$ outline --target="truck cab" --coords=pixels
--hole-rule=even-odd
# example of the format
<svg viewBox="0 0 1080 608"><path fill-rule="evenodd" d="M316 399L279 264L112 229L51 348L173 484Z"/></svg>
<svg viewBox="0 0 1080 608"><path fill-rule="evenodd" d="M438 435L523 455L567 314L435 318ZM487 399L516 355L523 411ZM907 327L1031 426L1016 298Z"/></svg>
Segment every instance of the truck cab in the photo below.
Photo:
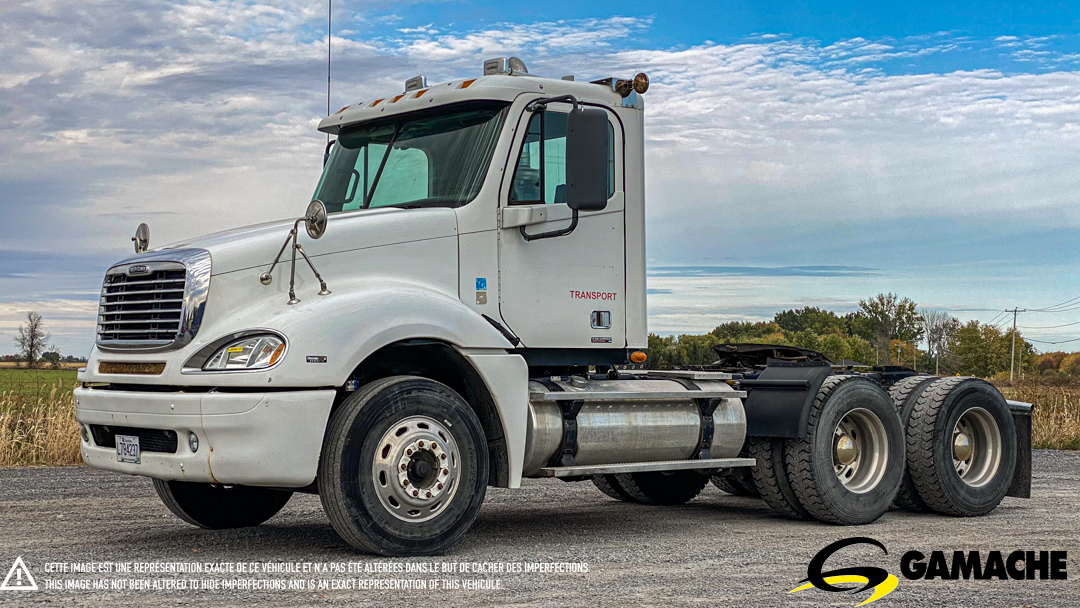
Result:
<svg viewBox="0 0 1080 608"><path fill-rule="evenodd" d="M450 548L473 521L488 485L518 488L524 475L589 480L619 500L673 504L701 490L710 477L750 471L748 424L770 441L806 441L813 431L811 408L833 368L811 365L770 372L758 369L634 375L619 366L645 360L644 98L648 77L582 81L535 77L515 57L485 61L483 75L429 86L423 76L409 80L403 92L352 104L323 119L318 129L334 136L305 216L222 232L140 252L108 269L102 290L96 343L75 394L83 460L92 467L151 477L165 505L187 522L209 528L255 525L275 514L295 491L317 492L337 532L359 549L390 555L436 554ZM859 381L878 400L850 423L879 444L853 448L879 452L863 489L874 498L870 512L834 516L839 523L864 523L880 516L893 500L904 472L903 420L879 383ZM744 401L752 391L765 396L787 382L796 382L808 398L786 402L756 417ZM998 448L995 471L1012 470L1016 446ZM997 414L978 419L1000 436L1017 435ZM774 422L798 418L791 431Z"/></svg>

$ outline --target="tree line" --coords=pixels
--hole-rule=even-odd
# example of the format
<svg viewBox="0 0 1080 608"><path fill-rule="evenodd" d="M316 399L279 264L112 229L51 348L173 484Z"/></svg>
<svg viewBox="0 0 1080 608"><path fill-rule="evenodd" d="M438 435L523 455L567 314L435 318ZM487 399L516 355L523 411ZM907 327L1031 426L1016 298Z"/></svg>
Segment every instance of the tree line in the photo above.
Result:
<svg viewBox="0 0 1080 608"><path fill-rule="evenodd" d="M712 348L716 344L745 342L797 346L822 352L833 364L900 365L944 375L962 374L989 378L1003 373L1007 380L1012 359L1016 374L1038 374L1042 376L1080 376L1080 353L1057 353L1037 354L1033 346L1017 332L1013 351L1013 332L974 320L964 323L940 310L922 309L911 299L888 292L860 301L858 310L842 315L815 306L781 311L769 321L724 323L705 335L662 336L649 334L648 359L651 368L660 369L691 365L707 365L718 359Z"/></svg>

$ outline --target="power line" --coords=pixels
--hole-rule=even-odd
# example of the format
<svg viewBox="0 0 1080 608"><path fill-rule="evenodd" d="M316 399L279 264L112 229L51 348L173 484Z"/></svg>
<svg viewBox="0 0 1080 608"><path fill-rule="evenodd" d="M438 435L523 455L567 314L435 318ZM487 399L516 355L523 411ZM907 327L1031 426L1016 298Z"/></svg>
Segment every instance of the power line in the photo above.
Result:
<svg viewBox="0 0 1080 608"><path fill-rule="evenodd" d="M1080 321L1060 325L1050 326L1018 326L1019 329L1048 329L1065 327L1077 325L1080 325Z"/></svg>
<svg viewBox="0 0 1080 608"><path fill-rule="evenodd" d="M1030 312L1056 312L1052 309L1056 309L1061 307L1067 305L1080 301L1080 296L1078 296L1067 300L1064 302L1043 308L1037 309L1029 309Z"/></svg>
<svg viewBox="0 0 1080 608"><path fill-rule="evenodd" d="M1076 338L1067 340L1055 341L1045 341L1028 338L1024 339L1029 342L1034 342L1042 344L1050 344L1052 345L1057 344L1061 344L1073 342L1080 341L1080 338Z"/></svg>

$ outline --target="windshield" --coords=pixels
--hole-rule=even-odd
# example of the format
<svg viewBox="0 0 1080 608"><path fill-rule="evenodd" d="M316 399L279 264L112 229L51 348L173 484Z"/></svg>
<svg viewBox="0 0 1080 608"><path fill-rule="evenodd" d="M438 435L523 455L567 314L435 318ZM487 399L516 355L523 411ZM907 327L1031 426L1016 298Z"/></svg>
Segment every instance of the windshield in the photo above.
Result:
<svg viewBox="0 0 1080 608"><path fill-rule="evenodd" d="M387 121L380 121L342 132L333 146L314 196L323 202L330 213L366 208L394 206L409 207L458 207L471 201L478 193L485 176L508 104L485 102L443 107L434 112L415 113Z"/></svg>

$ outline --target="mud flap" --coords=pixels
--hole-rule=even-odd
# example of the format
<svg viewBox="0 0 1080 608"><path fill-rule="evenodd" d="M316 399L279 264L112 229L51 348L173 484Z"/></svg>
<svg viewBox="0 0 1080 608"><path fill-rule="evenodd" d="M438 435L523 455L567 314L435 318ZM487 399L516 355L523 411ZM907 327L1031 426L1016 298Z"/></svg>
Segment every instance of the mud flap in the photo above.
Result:
<svg viewBox="0 0 1080 608"><path fill-rule="evenodd" d="M1010 400L1007 402L1013 417L1017 435L1017 453L1013 479L1006 495L1010 497L1031 498L1032 464L1032 422L1031 417L1033 404Z"/></svg>

